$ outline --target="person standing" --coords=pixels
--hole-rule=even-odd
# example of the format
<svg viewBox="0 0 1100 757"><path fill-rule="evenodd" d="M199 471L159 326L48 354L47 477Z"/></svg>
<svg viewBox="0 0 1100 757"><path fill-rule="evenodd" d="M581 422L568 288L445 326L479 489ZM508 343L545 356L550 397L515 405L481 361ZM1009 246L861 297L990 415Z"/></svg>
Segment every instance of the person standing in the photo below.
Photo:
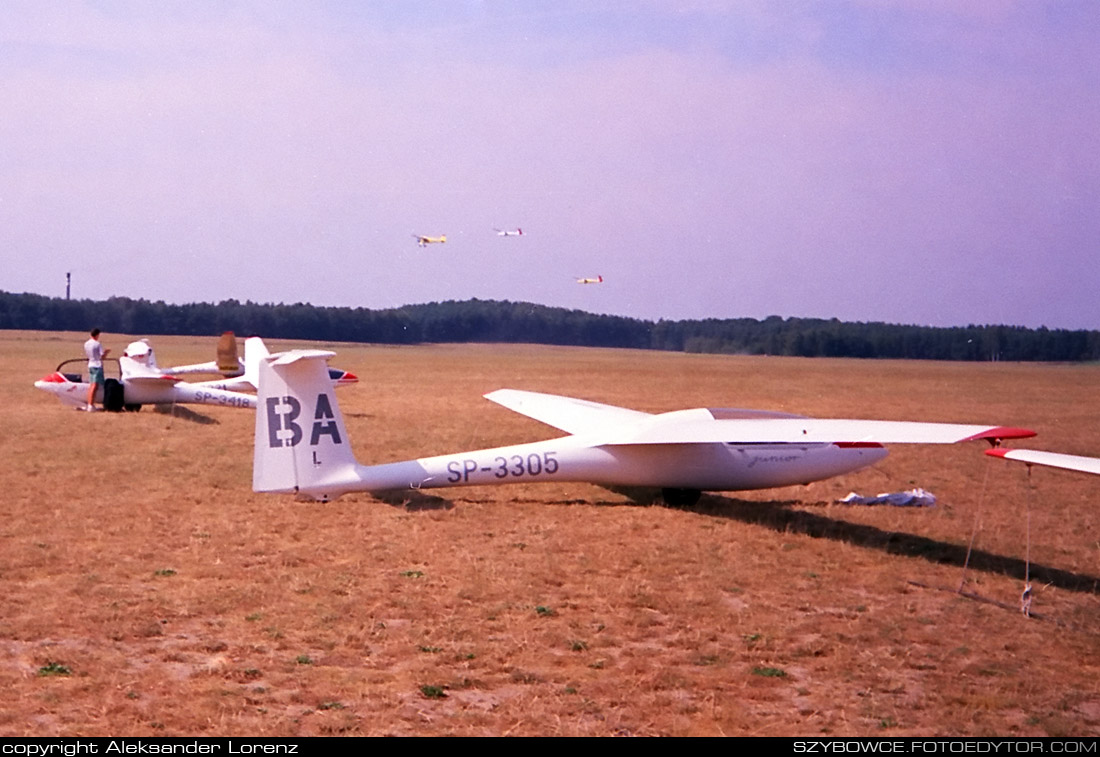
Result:
<svg viewBox="0 0 1100 757"><path fill-rule="evenodd" d="M86 410L91 413L96 410L94 400L97 387L103 387L105 383L103 368L103 359L111 350L103 348L99 340L100 331L97 327L90 331L90 338L84 343L84 348L88 361L89 383Z"/></svg>

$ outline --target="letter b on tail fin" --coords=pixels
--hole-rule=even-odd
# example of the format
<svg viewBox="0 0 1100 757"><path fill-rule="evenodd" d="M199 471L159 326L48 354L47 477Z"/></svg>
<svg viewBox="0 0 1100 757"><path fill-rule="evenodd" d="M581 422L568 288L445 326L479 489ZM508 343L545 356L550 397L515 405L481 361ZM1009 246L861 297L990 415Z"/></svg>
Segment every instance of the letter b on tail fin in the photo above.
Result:
<svg viewBox="0 0 1100 757"><path fill-rule="evenodd" d="M296 492L322 499L340 494L358 478L355 472L357 464L347 442L346 428L336 400L327 367L327 360L333 353L314 350L300 350L263 358L259 363L258 400L254 445L253 489L258 492Z"/></svg>

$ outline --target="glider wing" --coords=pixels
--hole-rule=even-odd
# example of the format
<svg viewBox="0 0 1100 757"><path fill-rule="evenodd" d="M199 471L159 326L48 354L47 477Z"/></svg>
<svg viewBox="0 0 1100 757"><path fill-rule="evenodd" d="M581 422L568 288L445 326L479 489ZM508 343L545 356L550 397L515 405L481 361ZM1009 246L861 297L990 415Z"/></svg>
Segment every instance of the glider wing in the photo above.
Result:
<svg viewBox="0 0 1100 757"><path fill-rule="evenodd" d="M632 424L652 416L645 412L568 397L513 389L500 389L483 396L488 399L511 410L572 434L597 434L612 426L619 424Z"/></svg>
<svg viewBox="0 0 1100 757"><path fill-rule="evenodd" d="M1032 437L1035 433L1026 429L995 426L891 421L804 418L783 418L715 420L708 410L687 410L655 416L652 420L603 439L602 445L722 443L736 444L827 443L856 446L894 443L945 444L982 439L993 440Z"/></svg>
<svg viewBox="0 0 1100 757"><path fill-rule="evenodd" d="M1100 459L1096 458L1043 451L1020 449L993 449L985 451L987 455L993 456L1025 463L1029 465L1033 464L1100 475Z"/></svg>

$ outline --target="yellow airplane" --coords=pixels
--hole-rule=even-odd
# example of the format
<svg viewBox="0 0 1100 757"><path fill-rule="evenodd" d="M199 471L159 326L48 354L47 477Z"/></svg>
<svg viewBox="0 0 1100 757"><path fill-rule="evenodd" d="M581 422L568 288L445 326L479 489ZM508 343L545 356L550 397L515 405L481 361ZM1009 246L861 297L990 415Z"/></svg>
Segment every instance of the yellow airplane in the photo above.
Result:
<svg viewBox="0 0 1100 757"><path fill-rule="evenodd" d="M415 235L411 235L416 239L419 246L421 247L425 247L429 244L434 243L446 243L446 235L435 237Z"/></svg>
<svg viewBox="0 0 1100 757"><path fill-rule="evenodd" d="M579 284L600 284L604 282L601 274L595 278L577 278L576 281Z"/></svg>

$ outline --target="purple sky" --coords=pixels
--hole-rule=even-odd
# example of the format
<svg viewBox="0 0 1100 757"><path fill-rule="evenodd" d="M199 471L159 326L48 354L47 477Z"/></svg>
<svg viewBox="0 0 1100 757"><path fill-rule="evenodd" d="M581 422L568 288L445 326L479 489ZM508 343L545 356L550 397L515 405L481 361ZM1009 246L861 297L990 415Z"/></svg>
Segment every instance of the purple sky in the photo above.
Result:
<svg viewBox="0 0 1100 757"><path fill-rule="evenodd" d="M653 319L801 316L940 325L997 324L1100 329L1100 4L1092 0L740 2L634 0L542 2L15 2L4 3L0 45L0 290L64 295L65 271L73 271L73 297L99 299L117 295L179 303L228 299L379 308L445 299L510 299ZM447 244L418 249L412 234L447 235ZM492 229L520 226L524 238L497 238ZM604 275L602 286L577 286L573 277Z"/></svg>

